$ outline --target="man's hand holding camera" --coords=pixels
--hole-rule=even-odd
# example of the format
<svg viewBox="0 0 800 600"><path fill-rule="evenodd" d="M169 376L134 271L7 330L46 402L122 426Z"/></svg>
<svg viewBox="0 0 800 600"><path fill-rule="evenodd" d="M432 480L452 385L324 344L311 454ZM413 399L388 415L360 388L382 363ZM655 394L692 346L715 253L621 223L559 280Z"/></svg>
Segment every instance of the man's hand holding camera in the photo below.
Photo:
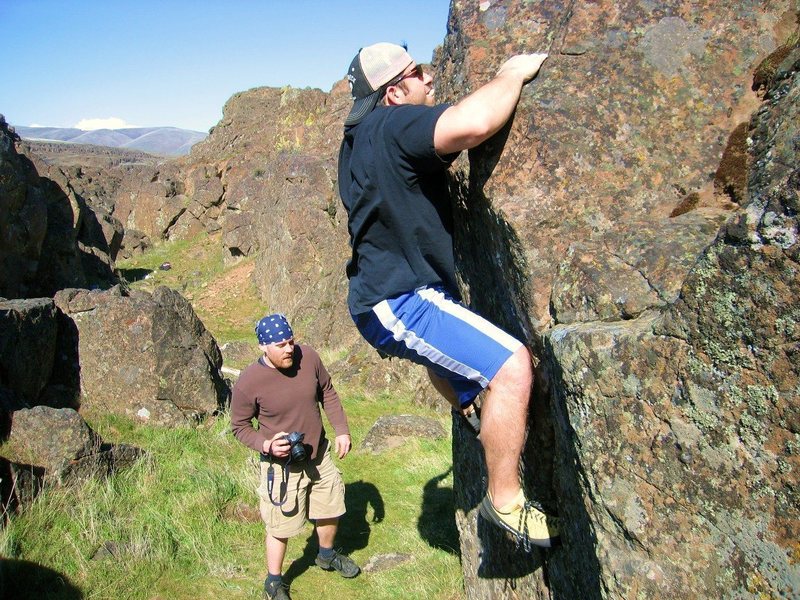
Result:
<svg viewBox="0 0 800 600"><path fill-rule="evenodd" d="M284 458L288 457L291 449L291 444L287 438L289 432L279 432L270 440L265 440L263 444L263 452L276 458Z"/></svg>

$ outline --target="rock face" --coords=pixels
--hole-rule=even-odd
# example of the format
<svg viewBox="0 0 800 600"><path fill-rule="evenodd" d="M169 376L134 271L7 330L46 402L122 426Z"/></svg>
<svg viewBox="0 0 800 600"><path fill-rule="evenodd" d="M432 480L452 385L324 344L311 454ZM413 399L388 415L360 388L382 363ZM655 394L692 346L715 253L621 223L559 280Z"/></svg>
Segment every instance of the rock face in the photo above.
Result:
<svg viewBox="0 0 800 600"><path fill-rule="evenodd" d="M19 298L52 295L56 290L69 286L98 286L107 287L116 281L113 269L114 224L109 218L105 228L103 216L98 216L68 183L70 177L58 168L50 168L42 163L36 164L25 154L25 147L0 115L0 297Z"/></svg>
<svg viewBox="0 0 800 600"><path fill-rule="evenodd" d="M464 294L474 308L530 344L538 372L522 474L526 491L563 516L562 546L526 555L475 514L486 487L479 442L455 421L454 485L468 598L791 597L800 589L798 569L798 424L797 199L797 6L791 2L507 2L452 2L447 38L434 60L439 100L456 100L488 81L507 57L524 50L550 52L538 79L525 87L514 120L497 137L457 160L450 181L457 213L457 253ZM379 361L380 377L370 376L356 355L363 349L345 311L344 263L349 255L343 213L335 191L335 159L349 97L342 81L331 91L258 88L232 97L212 134L181 160L117 171L104 184L86 174L67 183L123 226L122 254L158 240L218 232L232 260L256 256L255 279L266 309L286 311L302 338L318 346L354 348L341 366L365 381L395 381ZM144 408L165 423L211 407L213 395L206 384L200 408L176 399L163 352L147 346L168 331L157 316L167 299L93 297L84 293L57 301L85 336L118 358L122 378L105 389L82 370L83 385L107 407L134 393L124 378L150 386L158 402L138 400L125 408L134 414ZM188 338L168 351L193 349L185 360L201 371L216 361ZM9 185L13 201L1 226L20 221L21 201L42 193ZM18 256L28 261L45 242L40 226L20 237ZM114 348L111 341L121 330L135 334ZM31 203L31 223L40 223L41 203ZM147 373L160 378L157 386L140 379ZM17 172L16 163L3 162L0 168ZM82 364L89 350L78 346Z"/></svg>
<svg viewBox="0 0 800 600"><path fill-rule="evenodd" d="M193 421L217 411L227 399L227 389L220 372L222 358L216 342L199 320L188 302L177 292L161 286L152 295L146 292L133 292L125 296L117 289L106 292L93 292L85 290L65 290L56 294L55 303L74 323L77 330L77 345L81 368L81 409L107 411L158 424L172 425Z"/></svg>
<svg viewBox="0 0 800 600"><path fill-rule="evenodd" d="M460 213L459 261L472 305L530 342L538 365L530 434L524 457L524 482L528 492L562 514L562 546L525 557L474 514L484 490L482 467L472 457L480 449L456 425L455 484L466 586L469 598L634 598L792 596L800 587L796 540L800 538L797 486L798 376L797 297L797 58L796 7L788 3L646 4L601 2L453 4L447 38L439 57L440 92L455 98L485 82L507 56L524 49L550 51L539 78L525 88L513 125L458 164L453 177Z"/></svg>
<svg viewBox="0 0 800 600"><path fill-rule="evenodd" d="M346 218L335 187L336 166L342 119L350 102L347 86L340 84L329 94L316 90L258 88L232 97L226 104L221 122L213 129L209 138L194 148L183 169L192 201L209 207L202 210L216 218L231 260L252 255L256 257L253 280L268 308L286 313L303 339L320 346L349 347L358 338L346 310L346 283L342 266L349 256Z"/></svg>

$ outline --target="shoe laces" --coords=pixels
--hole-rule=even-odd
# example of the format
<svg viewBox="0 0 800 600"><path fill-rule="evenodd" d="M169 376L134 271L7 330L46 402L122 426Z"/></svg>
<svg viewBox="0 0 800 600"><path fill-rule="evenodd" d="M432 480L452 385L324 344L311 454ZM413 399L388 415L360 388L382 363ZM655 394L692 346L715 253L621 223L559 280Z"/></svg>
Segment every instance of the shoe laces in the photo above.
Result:
<svg viewBox="0 0 800 600"><path fill-rule="evenodd" d="M546 516L540 504L532 500L526 500L523 505L520 511L519 523L517 528L523 535L517 541L517 546L522 548L527 552L531 552L533 545L529 533L528 522L528 518L532 517L537 521L546 525Z"/></svg>

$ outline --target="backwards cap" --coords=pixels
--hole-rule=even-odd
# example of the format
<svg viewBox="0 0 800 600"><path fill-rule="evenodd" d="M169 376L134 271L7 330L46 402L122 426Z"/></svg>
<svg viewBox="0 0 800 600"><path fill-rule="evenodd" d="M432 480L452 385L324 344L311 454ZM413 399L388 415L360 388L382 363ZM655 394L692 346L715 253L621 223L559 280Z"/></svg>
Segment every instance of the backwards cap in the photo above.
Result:
<svg viewBox="0 0 800 600"><path fill-rule="evenodd" d="M389 43L379 43L362 48L352 61L348 71L347 77L350 83L354 104L345 122L345 127L357 124L373 109L383 93L382 87L404 71L409 66L414 62L412 58L402 46Z"/></svg>

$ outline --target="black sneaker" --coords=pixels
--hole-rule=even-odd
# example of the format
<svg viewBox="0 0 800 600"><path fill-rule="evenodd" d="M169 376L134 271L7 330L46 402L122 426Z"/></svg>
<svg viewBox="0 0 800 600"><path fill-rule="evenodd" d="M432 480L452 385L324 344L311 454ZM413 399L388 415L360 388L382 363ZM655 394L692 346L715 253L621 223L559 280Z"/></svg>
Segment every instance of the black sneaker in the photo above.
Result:
<svg viewBox="0 0 800 600"><path fill-rule="evenodd" d="M480 422L480 412L478 408L474 404L470 404L464 411L463 416L474 432L479 436L480 432L481 423Z"/></svg>
<svg viewBox="0 0 800 600"><path fill-rule="evenodd" d="M270 583L265 579L264 586L264 598L267 600L291 600L291 599L288 593L288 588L281 582L274 582Z"/></svg>
<svg viewBox="0 0 800 600"><path fill-rule="evenodd" d="M316 565L323 569L328 571L335 570L342 576L346 578L352 578L356 576L360 573L360 568L352 559L347 556L334 551L333 556L328 560L324 559L318 554L315 560Z"/></svg>
<svg viewBox="0 0 800 600"><path fill-rule="evenodd" d="M480 437L480 429L481 425L480 420L480 411L473 403L463 410L457 410L454 408L451 410L452 414L462 419L468 426L476 436Z"/></svg>

